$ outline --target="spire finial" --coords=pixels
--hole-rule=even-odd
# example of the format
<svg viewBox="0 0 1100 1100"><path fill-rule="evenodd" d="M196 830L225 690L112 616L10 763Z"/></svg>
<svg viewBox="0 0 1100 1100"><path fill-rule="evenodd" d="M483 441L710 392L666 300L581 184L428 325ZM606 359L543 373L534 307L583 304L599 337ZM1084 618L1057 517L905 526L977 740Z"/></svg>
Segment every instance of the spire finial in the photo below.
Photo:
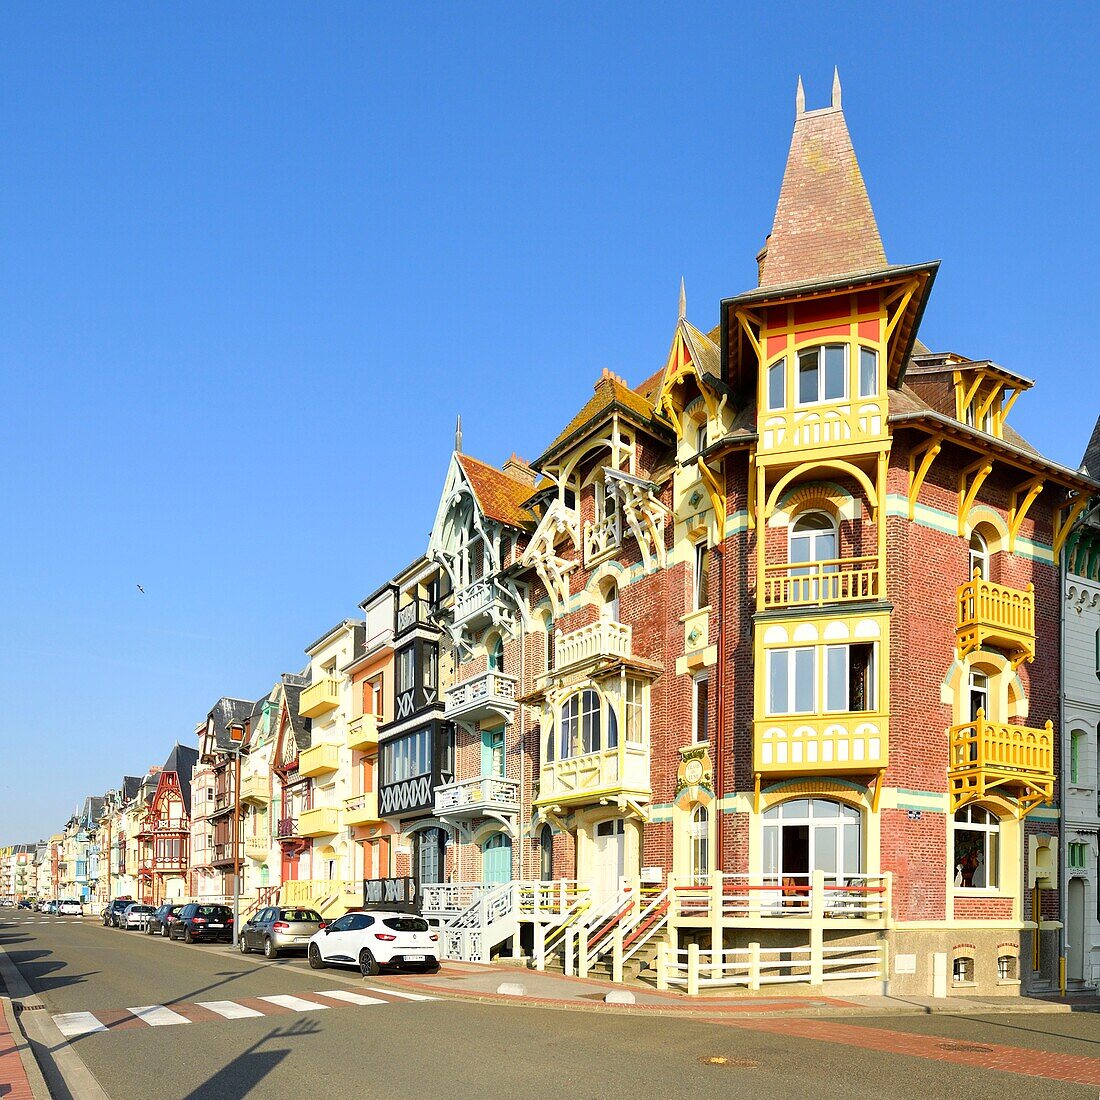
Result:
<svg viewBox="0 0 1100 1100"><path fill-rule="evenodd" d="M681 278L679 296L678 319L683 321L686 317L686 291L684 277Z"/></svg>
<svg viewBox="0 0 1100 1100"><path fill-rule="evenodd" d="M799 75L797 84L796 95L796 118L801 117L805 112L805 94L801 76Z"/></svg>
<svg viewBox="0 0 1100 1100"><path fill-rule="evenodd" d="M832 88L832 108L841 108L841 85L837 66L834 66L834 72Z"/></svg>
<svg viewBox="0 0 1100 1100"><path fill-rule="evenodd" d="M462 453L462 440L461 419L461 415L459 414L456 421L455 438L455 444L454 449L456 453Z"/></svg>

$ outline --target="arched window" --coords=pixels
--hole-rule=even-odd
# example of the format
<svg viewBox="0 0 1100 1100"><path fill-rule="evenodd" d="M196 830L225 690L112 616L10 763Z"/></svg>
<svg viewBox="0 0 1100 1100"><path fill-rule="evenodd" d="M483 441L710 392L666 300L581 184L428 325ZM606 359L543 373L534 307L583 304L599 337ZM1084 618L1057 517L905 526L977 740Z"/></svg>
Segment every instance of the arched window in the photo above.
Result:
<svg viewBox="0 0 1100 1100"><path fill-rule="evenodd" d="M488 649L488 667L490 671L494 671L503 672L504 664L504 644L501 635L495 635L489 640Z"/></svg>
<svg viewBox="0 0 1100 1100"><path fill-rule="evenodd" d="M954 886L960 889L995 889L998 881L999 847L999 820L994 814L982 807L971 804L958 811L954 818Z"/></svg>
<svg viewBox="0 0 1100 1100"><path fill-rule="evenodd" d="M820 511L813 511L800 514L790 526L789 533L788 561L793 565L804 563L826 562L838 558L838 538L836 524L832 516Z"/></svg>
<svg viewBox="0 0 1100 1100"><path fill-rule="evenodd" d="M804 903L813 872L819 870L825 873L826 883L832 885L851 885L848 880L863 873L861 814L856 808L833 800L816 798L789 800L767 810L763 816L763 848L765 881L784 887L783 896L789 904Z"/></svg>
<svg viewBox="0 0 1100 1100"><path fill-rule="evenodd" d="M969 546L969 571L968 576L972 578L977 570L983 580L991 580L991 573L990 569L991 563L988 541L980 529L975 528L970 537Z"/></svg>
<svg viewBox="0 0 1100 1100"><path fill-rule="evenodd" d="M560 720L560 760L599 752L604 745L603 735L606 730L606 748L616 747L618 738L617 719L613 706L609 703L604 708L598 691L587 689L569 697L562 706ZM606 708L606 725L603 717Z"/></svg>
<svg viewBox="0 0 1100 1100"><path fill-rule="evenodd" d="M553 842L553 834L550 825L545 825L541 831L539 843L540 847L540 880L546 882L553 881L554 875Z"/></svg>
<svg viewBox="0 0 1100 1100"><path fill-rule="evenodd" d="M709 814L707 808L700 804L695 807L691 815L691 860L690 871L693 883L702 885L708 881L710 871L709 848Z"/></svg>
<svg viewBox="0 0 1100 1100"><path fill-rule="evenodd" d="M620 613L618 587L614 580L609 580L601 588L602 600L600 614L602 620L607 621L618 622Z"/></svg>
<svg viewBox="0 0 1100 1100"><path fill-rule="evenodd" d="M988 675L980 669L971 667L969 674L969 717L971 722L977 721L979 709L986 719L990 718L990 688Z"/></svg>

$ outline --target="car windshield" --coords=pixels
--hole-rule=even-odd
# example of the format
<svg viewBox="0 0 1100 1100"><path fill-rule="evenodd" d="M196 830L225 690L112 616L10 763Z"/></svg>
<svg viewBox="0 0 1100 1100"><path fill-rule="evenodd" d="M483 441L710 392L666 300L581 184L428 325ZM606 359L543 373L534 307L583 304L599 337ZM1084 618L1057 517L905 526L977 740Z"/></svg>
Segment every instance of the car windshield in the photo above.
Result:
<svg viewBox="0 0 1100 1100"><path fill-rule="evenodd" d="M206 905L204 906L199 906L197 910L198 915L210 917L224 917L229 915L229 911L227 907Z"/></svg>
<svg viewBox="0 0 1100 1100"><path fill-rule="evenodd" d="M147 905L135 905L130 908L130 912L135 913L151 913L154 911L152 907Z"/></svg>
<svg viewBox="0 0 1100 1100"><path fill-rule="evenodd" d="M417 917L395 917L384 919L382 923L387 927L396 931L405 932L424 932L428 930L428 924L424 919Z"/></svg>
<svg viewBox="0 0 1100 1100"><path fill-rule="evenodd" d="M280 919L284 921L309 922L320 922L321 918L319 914L312 910L308 909L285 909L280 911Z"/></svg>

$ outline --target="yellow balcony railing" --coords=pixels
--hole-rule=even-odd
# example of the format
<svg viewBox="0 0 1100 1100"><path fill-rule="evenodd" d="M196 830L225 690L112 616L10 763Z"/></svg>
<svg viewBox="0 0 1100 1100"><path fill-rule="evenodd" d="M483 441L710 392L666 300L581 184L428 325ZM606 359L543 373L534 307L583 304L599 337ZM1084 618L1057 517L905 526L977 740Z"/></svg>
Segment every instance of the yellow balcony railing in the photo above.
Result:
<svg viewBox="0 0 1100 1100"><path fill-rule="evenodd" d="M357 750L364 750L376 748L378 744L378 717L373 714L365 714L349 722L347 734L347 744L350 749Z"/></svg>
<svg viewBox="0 0 1100 1100"><path fill-rule="evenodd" d="M760 607L764 609L818 606L831 604L878 600L883 597L878 557L872 556L831 559L805 563L782 563L765 565L763 590Z"/></svg>
<svg viewBox="0 0 1100 1100"><path fill-rule="evenodd" d="M957 640L960 658L985 644L1005 651L1017 668L1024 659L1031 660L1035 654L1034 593L1030 583L1025 591L985 581L976 571L974 578L959 587L957 595Z"/></svg>
<svg viewBox="0 0 1100 1100"><path fill-rule="evenodd" d="M258 861L264 861L268 857L271 847L271 843L268 837L264 836L246 836L244 839L244 851L246 857Z"/></svg>
<svg viewBox="0 0 1100 1100"><path fill-rule="evenodd" d="M313 777L338 770L339 764L339 746L334 743L324 743L310 748L301 753L299 759L299 774L304 777Z"/></svg>
<svg viewBox="0 0 1100 1100"><path fill-rule="evenodd" d="M340 809L333 807L320 807L301 812L299 819L299 834L304 837L315 837L331 835L339 831L341 824L341 814Z"/></svg>
<svg viewBox="0 0 1100 1100"><path fill-rule="evenodd" d="M603 804L620 799L648 801L650 796L650 755L648 746L620 741L619 746L544 763L541 768L538 795L535 806L570 806Z"/></svg>
<svg viewBox="0 0 1100 1100"><path fill-rule="evenodd" d="M331 677L324 677L303 691L300 698L300 716L311 718L319 716L337 707L339 703L339 681Z"/></svg>
<svg viewBox="0 0 1100 1100"><path fill-rule="evenodd" d="M889 756L889 720L886 714L869 712L852 712L840 714L764 718L754 722L753 770L763 775L808 775L812 774L878 772L887 768Z"/></svg>
<svg viewBox="0 0 1100 1100"><path fill-rule="evenodd" d="M1054 734L1052 722L1048 720L1043 728L1031 728L987 721L981 708L973 722L951 727L949 731L949 766L948 773L953 810L993 793L1017 799L1020 818L1038 805L1052 801L1054 786Z"/></svg>
<svg viewBox="0 0 1100 1100"><path fill-rule="evenodd" d="M270 782L268 775L252 774L241 777L240 802L256 805L265 805L271 801Z"/></svg>
<svg viewBox="0 0 1100 1100"><path fill-rule="evenodd" d="M377 792L360 793L344 800L344 823L349 826L359 826L373 824L379 821Z"/></svg>

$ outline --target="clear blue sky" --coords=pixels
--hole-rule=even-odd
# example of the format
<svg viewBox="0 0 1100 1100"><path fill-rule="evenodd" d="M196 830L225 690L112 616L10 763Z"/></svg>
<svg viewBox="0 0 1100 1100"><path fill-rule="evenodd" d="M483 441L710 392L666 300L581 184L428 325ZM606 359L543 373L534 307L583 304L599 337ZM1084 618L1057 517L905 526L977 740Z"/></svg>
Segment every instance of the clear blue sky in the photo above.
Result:
<svg viewBox="0 0 1100 1100"><path fill-rule="evenodd" d="M793 121L795 79L802 72L810 108L827 104L833 64L840 66L847 117L891 261L944 260L921 335L932 347L992 358L1038 380L1013 410L1014 425L1054 459L1076 466L1100 404L1092 332L1097 256L1095 128L1097 17L1087 9L932 5L830 9L825 5L591 5L328 5L5 6L0 14L2 493L0 679L6 711L0 742L0 843L30 840L58 829L82 799L162 761L222 693L257 697L281 671L303 666L303 648L424 547L461 410L467 451L491 461L537 454L586 397L603 366L638 382L664 361L684 274L691 320L705 329L717 321L718 299L754 285L754 256L769 229Z"/></svg>

